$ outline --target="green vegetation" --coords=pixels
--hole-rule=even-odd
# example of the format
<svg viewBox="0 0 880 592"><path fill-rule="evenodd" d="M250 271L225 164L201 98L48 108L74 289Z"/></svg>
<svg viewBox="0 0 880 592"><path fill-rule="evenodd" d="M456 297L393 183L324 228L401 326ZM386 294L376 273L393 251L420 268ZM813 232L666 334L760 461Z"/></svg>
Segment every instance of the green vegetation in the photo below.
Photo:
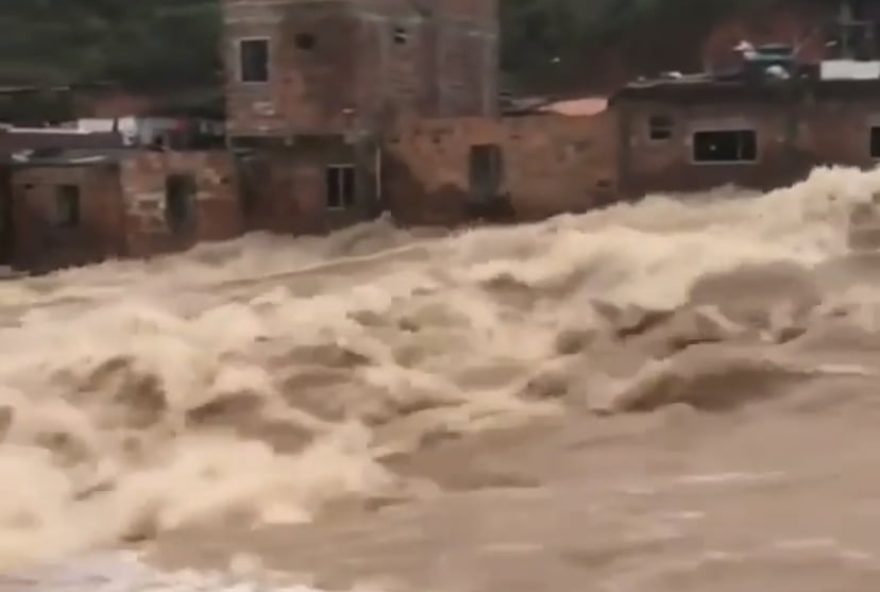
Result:
<svg viewBox="0 0 880 592"><path fill-rule="evenodd" d="M0 84L28 83L47 84L111 81L133 88L154 87L174 88L182 84L214 84L219 78L218 55L220 24L218 0L9 0L0 4ZM521 89L602 83L601 66L622 64L627 72L668 67L688 68L695 57L698 41L710 24L732 12L769 4L778 0L501 0L504 31L503 66L509 80Z"/></svg>
<svg viewBox="0 0 880 592"><path fill-rule="evenodd" d="M220 27L219 4L214 0L14 0L1 3L0 13L0 84L57 84L112 81L134 88L157 86L170 87L181 84L213 83L219 72L217 51Z"/></svg>
<svg viewBox="0 0 880 592"><path fill-rule="evenodd" d="M651 74L661 70L699 68L699 51L702 40L714 24L732 15L769 7L783 0L501 0L504 35L502 66L514 85L524 89L566 87L585 88L618 83L617 77L640 73ZM806 4L816 0L794 0Z"/></svg>

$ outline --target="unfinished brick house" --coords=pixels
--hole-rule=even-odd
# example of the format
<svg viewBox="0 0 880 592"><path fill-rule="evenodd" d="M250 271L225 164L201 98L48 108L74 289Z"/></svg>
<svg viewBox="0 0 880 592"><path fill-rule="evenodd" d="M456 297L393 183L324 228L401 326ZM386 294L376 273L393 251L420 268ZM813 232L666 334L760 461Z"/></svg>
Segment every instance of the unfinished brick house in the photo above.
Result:
<svg viewBox="0 0 880 592"><path fill-rule="evenodd" d="M241 157L245 210L250 227L287 232L319 232L373 216L382 209L381 148L383 132L402 116L492 116L496 109L498 65L497 0L280 0L224 0L228 128L230 144Z"/></svg>
<svg viewBox="0 0 880 592"><path fill-rule="evenodd" d="M792 80L746 76L725 80L704 76L632 84L617 94L612 103L619 120L620 149L618 167L623 192L633 198L652 192L680 192L704 190L726 184L764 190L790 184L806 177L815 166L833 164L863 167L875 166L880 155L880 64L866 64L876 72L872 79L838 77L835 69L864 71L867 65L857 63L833 65L798 74Z"/></svg>
<svg viewBox="0 0 880 592"><path fill-rule="evenodd" d="M607 110L591 116L569 116L550 114L535 114L521 117L483 118L425 119L401 122L387 141L384 173L388 207L399 221L410 224L455 224L466 220L503 221L537 220L567 212L580 212L609 203L617 193L616 149L617 128L615 115Z"/></svg>
<svg viewBox="0 0 880 592"><path fill-rule="evenodd" d="M229 239L241 233L242 226L232 158L225 151L193 153L157 152L121 149L68 149L33 152L25 158L17 157L5 160L2 195L4 240L2 246L2 262L19 269L39 272L121 257L143 257L187 248L200 241Z"/></svg>

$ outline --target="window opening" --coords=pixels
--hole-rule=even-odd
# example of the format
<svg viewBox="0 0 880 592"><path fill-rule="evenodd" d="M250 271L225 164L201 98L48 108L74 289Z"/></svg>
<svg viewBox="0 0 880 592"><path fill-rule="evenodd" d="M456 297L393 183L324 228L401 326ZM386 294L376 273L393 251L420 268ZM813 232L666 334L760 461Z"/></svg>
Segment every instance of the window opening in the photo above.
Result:
<svg viewBox="0 0 880 592"><path fill-rule="evenodd" d="M196 191L196 182L194 176L189 174L174 174L168 176L166 180L165 211L166 223L172 232L177 233L187 229L194 221L194 206Z"/></svg>
<svg viewBox="0 0 880 592"><path fill-rule="evenodd" d="M870 127L870 157L876 159L880 159L880 126L876 127Z"/></svg>
<svg viewBox="0 0 880 592"><path fill-rule="evenodd" d="M667 116L656 115L649 118L649 138L653 141L663 141L671 139L673 134L673 122L671 118Z"/></svg>
<svg viewBox="0 0 880 592"><path fill-rule="evenodd" d="M351 209L355 204L356 191L355 174L355 167L352 165L333 165L326 168L326 185L327 207L331 209Z"/></svg>
<svg viewBox="0 0 880 592"><path fill-rule="evenodd" d="M73 185L61 185L57 187L56 200L56 226L63 228L74 228L80 225L80 190L79 186Z"/></svg>
<svg viewBox="0 0 880 592"><path fill-rule="evenodd" d="M244 39L239 42L240 77L242 82L247 83L264 83L269 81L269 39Z"/></svg>
<svg viewBox="0 0 880 592"><path fill-rule="evenodd" d="M732 163L753 162L757 161L757 133L753 130L727 130L723 131L706 131L694 133L693 146L694 161L698 163Z"/></svg>

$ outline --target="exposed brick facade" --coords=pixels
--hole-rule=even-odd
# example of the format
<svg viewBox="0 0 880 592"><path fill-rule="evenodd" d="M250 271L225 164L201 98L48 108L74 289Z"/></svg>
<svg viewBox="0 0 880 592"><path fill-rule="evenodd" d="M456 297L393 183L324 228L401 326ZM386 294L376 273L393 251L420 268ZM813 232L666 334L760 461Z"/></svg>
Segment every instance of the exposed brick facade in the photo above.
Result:
<svg viewBox="0 0 880 592"><path fill-rule="evenodd" d="M122 256L125 252L123 208L120 198L119 169L116 164L60 166L36 166L17 169L12 172L12 262L17 268L45 271L61 267L97 262L104 259ZM77 187L79 192L78 223L68 226L59 225L57 209L58 190L62 186Z"/></svg>
<svg viewBox="0 0 880 592"><path fill-rule="evenodd" d="M616 164L616 123L613 113L605 112L592 117L572 117L544 115L505 119L478 118L403 122L389 140L384 167L385 198L394 216L401 222L419 224L456 224L473 217L482 200L472 186L471 153L475 146L497 146L500 157L500 179L497 194L506 210L500 214L514 220L535 220L567 212L582 212L613 199L617 187Z"/></svg>
<svg viewBox="0 0 880 592"><path fill-rule="evenodd" d="M125 159L121 165L121 182L126 231L126 253L131 256L143 256L190 247L197 242L222 240L235 237L243 231L243 225L236 174L231 154L223 151L210 152L173 152L165 153L143 152L134 157ZM171 227L167 205L167 181L172 174L190 177L194 183L190 218L179 230Z"/></svg>
<svg viewBox="0 0 880 592"><path fill-rule="evenodd" d="M10 236L6 258L17 268L39 271L89 263L117 257L140 257L186 248L199 241L223 240L239 235L243 228L234 168L230 155L224 152L180 153L130 152L121 157L100 162L23 164L7 169L9 193L8 197ZM179 230L169 221L167 184L170 174L192 177L194 190L189 211L191 218ZM63 187L70 188L73 213L67 211L68 219L61 217Z"/></svg>
<svg viewBox="0 0 880 592"><path fill-rule="evenodd" d="M224 58L227 74L227 109L231 136L294 136L304 134L334 135L351 130L377 131L400 114L427 116L470 116L493 115L496 107L498 68L497 0L428 2L419 0L224 0L225 29ZM264 82L242 82L241 41L262 39L268 41L268 79Z"/></svg>
<svg viewBox="0 0 880 592"><path fill-rule="evenodd" d="M248 227L282 233L304 234L325 232L372 217L379 213L381 206L378 202L376 173L378 149L372 142L349 143L342 137L318 137L304 140L289 148L257 151L241 159L242 201ZM331 198L332 184L340 182L329 170L341 167L351 168L351 202L335 208Z"/></svg>
<svg viewBox="0 0 880 592"><path fill-rule="evenodd" d="M618 167L624 193L635 198L651 192L700 191L728 184L764 190L786 185L806 177L815 166L835 164L868 168L875 165L880 154L872 154L871 128L880 126L880 81L821 82L818 86L723 84L714 83L660 86L653 89L624 91L613 103L620 120L621 151ZM697 162L694 143L698 132L750 130L755 138L754 158L735 162ZM651 140L651 118L666 117L671 124L669 138Z"/></svg>

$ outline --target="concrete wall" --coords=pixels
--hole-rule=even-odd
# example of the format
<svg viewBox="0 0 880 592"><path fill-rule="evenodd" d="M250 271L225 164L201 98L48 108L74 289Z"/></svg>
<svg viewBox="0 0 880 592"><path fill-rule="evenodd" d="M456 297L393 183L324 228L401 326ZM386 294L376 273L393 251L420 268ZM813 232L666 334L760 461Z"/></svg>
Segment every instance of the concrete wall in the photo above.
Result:
<svg viewBox="0 0 880 592"><path fill-rule="evenodd" d="M207 152L141 152L124 160L121 165L121 182L126 231L126 253L130 256L143 256L188 248L197 242L225 240L239 235L243 230L243 224L236 172L231 155L224 151ZM169 175L191 175L196 183L191 223L182 229L175 229L169 222L166 195L166 183Z"/></svg>
<svg viewBox="0 0 880 592"><path fill-rule="evenodd" d="M455 224L469 218L475 197L470 186L469 154L472 146L493 143L500 147L503 158L503 178L499 193L510 204L510 215L519 220L534 220L566 212L581 212L612 200L617 190L616 160L617 152L615 116L607 112L596 116L578 118L551 115L503 119L477 118L415 121L402 124L389 138L384 159L384 197L392 213L401 222L419 224Z"/></svg>
<svg viewBox="0 0 880 592"><path fill-rule="evenodd" d="M497 93L498 39L496 0L474 0L468 4L454 1L427 3L404 0L290 0L270 3L258 0L224 0L225 37L223 51L227 77L227 107L231 136L276 136L341 133L347 129L376 130L403 112L425 115L486 115L494 112ZM270 39L270 81L266 83L244 83L240 81L238 41L250 38ZM304 34L314 36L314 47L307 50L297 46L297 36Z"/></svg>
<svg viewBox="0 0 880 592"><path fill-rule="evenodd" d="M41 271L94 262L124 254L124 228L118 169L114 164L95 166L28 167L14 170L11 176L13 201L11 210L13 235L11 250L11 262L19 268ZM60 227L57 223L57 195L59 185L74 185L80 188L79 223L70 227Z"/></svg>

